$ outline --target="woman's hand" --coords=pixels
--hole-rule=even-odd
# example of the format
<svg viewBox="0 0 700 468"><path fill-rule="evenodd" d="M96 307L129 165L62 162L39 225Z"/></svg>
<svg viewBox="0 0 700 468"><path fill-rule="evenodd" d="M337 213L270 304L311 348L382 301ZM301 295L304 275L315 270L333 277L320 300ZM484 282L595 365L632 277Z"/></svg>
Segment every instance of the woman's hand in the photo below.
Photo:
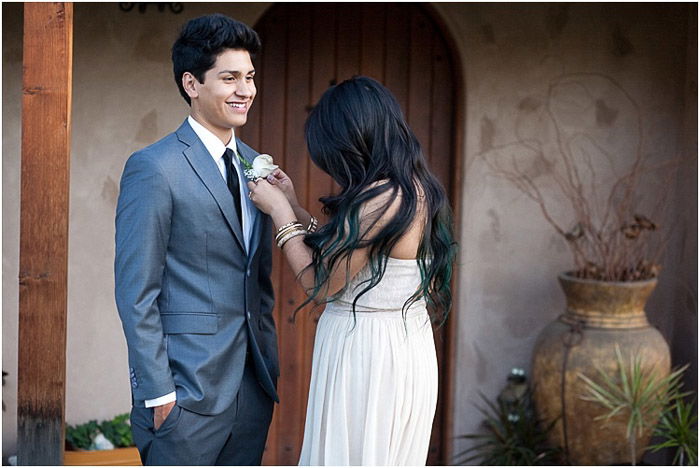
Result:
<svg viewBox="0 0 700 468"><path fill-rule="evenodd" d="M259 210L271 216L275 222L276 218L285 217L291 213L291 216L294 217L294 213L290 203L286 195L279 187L279 185L272 185L266 179L262 179L256 182L248 182L248 187L250 191L249 197Z"/></svg>
<svg viewBox="0 0 700 468"><path fill-rule="evenodd" d="M270 184L279 188L284 194L292 208L295 209L299 206L293 183L287 174L280 169L275 169L266 179Z"/></svg>

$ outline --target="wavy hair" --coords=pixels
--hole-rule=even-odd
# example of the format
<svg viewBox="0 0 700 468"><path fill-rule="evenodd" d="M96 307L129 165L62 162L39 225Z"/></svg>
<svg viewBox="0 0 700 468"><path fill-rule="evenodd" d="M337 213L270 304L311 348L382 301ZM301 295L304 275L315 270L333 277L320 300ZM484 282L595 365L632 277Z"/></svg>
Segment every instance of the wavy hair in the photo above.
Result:
<svg viewBox="0 0 700 468"><path fill-rule="evenodd" d="M444 189L427 167L419 142L407 124L396 100L389 90L370 77L356 76L328 89L308 117L305 128L306 141L312 161L340 185L341 193L320 198L325 213L330 221L317 232L306 236L305 243L313 249L312 263L308 266L314 270L315 284L307 299L299 308L311 302L325 303L334 301L346 291L347 285L339 292L331 296L325 296L324 287L336 266L348 270L351 251L368 247L370 276L360 284L353 302L353 315L358 298L377 285L383 277L390 252L414 221L419 209L419 198L424 197L425 222L417 255L421 278L420 286L402 307L403 313L415 302L424 298L433 322L443 324L448 315L452 300L450 283L456 246L453 236L451 212ZM370 230L398 197L400 205L390 221L370 234ZM373 220L361 219L361 210L369 201L381 196L378 200L386 200L372 216Z"/></svg>

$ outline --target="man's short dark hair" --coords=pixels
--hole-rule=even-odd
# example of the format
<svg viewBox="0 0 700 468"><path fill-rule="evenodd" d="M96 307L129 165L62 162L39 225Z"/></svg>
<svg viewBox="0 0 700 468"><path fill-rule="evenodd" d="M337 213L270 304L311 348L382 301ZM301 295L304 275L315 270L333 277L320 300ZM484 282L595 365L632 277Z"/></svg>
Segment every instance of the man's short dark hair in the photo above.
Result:
<svg viewBox="0 0 700 468"><path fill-rule="evenodd" d="M182 75L186 72L190 72L199 82L204 83L204 74L214 66L217 56L228 49L247 50L252 59L261 48L261 44L258 34L251 28L243 23L221 14L212 14L192 19L185 24L172 48L172 57L174 77L181 95L191 106L191 100L185 91L182 84Z"/></svg>

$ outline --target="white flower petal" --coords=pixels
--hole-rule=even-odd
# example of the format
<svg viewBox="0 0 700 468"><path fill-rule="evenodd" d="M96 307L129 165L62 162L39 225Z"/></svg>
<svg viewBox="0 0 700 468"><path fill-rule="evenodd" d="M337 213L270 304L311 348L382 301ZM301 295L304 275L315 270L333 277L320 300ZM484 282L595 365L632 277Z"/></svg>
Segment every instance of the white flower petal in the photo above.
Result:
<svg viewBox="0 0 700 468"><path fill-rule="evenodd" d="M254 170L257 177L265 178L275 170L279 167L273 163L273 157L267 154L259 154L254 160L252 164Z"/></svg>

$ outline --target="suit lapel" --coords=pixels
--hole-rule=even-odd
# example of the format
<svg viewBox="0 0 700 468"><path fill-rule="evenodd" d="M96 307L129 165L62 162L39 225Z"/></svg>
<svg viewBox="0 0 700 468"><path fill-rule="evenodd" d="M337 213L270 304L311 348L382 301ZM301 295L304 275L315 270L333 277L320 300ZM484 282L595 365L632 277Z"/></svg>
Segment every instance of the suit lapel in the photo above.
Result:
<svg viewBox="0 0 700 468"><path fill-rule="evenodd" d="M199 177L205 185L216 201L241 248L245 252L246 250L240 221L233 205L232 197L220 172L214 161L204 145L194 132L186 120L176 132L178 139L189 146L183 153Z"/></svg>
<svg viewBox="0 0 700 468"><path fill-rule="evenodd" d="M249 199L249 190L247 184L248 180L243 176L241 182L245 190L245 201L252 209L249 211L252 213L251 220L252 225L249 252L249 261L252 260L259 245L260 241L261 217L261 213ZM258 154L237 138L236 141L238 150L241 156L252 165L253 160ZM243 168L241 163L241 174L245 168Z"/></svg>

